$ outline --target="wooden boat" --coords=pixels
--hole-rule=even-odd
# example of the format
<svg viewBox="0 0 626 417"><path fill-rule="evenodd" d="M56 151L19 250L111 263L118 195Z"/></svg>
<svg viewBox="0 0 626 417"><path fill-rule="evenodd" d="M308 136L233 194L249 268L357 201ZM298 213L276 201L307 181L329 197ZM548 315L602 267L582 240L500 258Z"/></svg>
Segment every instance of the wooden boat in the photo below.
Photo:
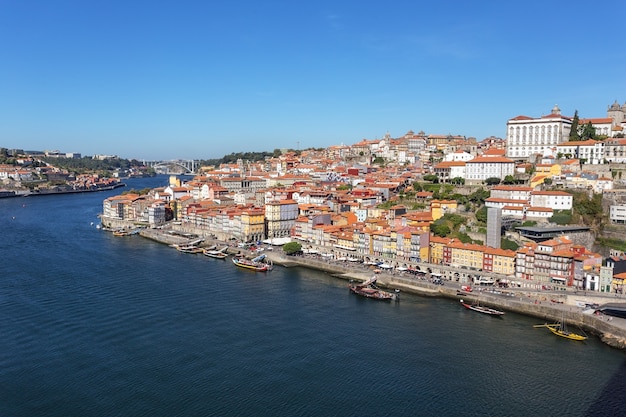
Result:
<svg viewBox="0 0 626 417"><path fill-rule="evenodd" d="M494 316L501 316L505 314L503 311L498 310L481 305L477 302L472 303L470 304L465 302L462 298L460 301L463 306L467 309L478 312L484 314Z"/></svg>
<svg viewBox="0 0 626 417"><path fill-rule="evenodd" d="M352 293L368 298L385 301L399 301L399 290L397 290L393 293L385 291L379 288L375 284L377 278L374 276L364 282L358 284L352 283L350 284L349 288Z"/></svg>
<svg viewBox="0 0 626 417"><path fill-rule="evenodd" d="M265 262L265 255L261 255L251 260L241 257L234 257L232 261L237 266L242 268L260 272L265 272L271 270L273 266L271 262Z"/></svg>
<svg viewBox="0 0 626 417"><path fill-rule="evenodd" d="M586 335L576 333L568 330L566 325L564 319L562 321L551 324L536 325L532 326L536 328L545 327L549 329L553 334L570 340L581 341L588 339Z"/></svg>
<svg viewBox="0 0 626 417"><path fill-rule="evenodd" d="M193 254L201 253L203 250L202 248L195 246L192 245L188 246L178 246L177 249L180 252L186 253Z"/></svg>
<svg viewBox="0 0 626 417"><path fill-rule="evenodd" d="M203 254L209 257L220 259L223 259L227 258L228 254L224 251L227 249L226 247L217 251L215 248L211 249L204 249Z"/></svg>

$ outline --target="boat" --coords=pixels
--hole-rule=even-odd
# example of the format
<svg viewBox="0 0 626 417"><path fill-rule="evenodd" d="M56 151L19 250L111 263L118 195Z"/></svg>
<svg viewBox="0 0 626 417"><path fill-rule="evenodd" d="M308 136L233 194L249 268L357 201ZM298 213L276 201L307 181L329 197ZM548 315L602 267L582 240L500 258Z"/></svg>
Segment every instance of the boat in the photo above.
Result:
<svg viewBox="0 0 626 417"><path fill-rule="evenodd" d="M213 247L213 249L204 249L203 254L209 257L220 259L225 259L228 255L226 252L227 247L218 250Z"/></svg>
<svg viewBox="0 0 626 417"><path fill-rule="evenodd" d="M498 310L484 306L477 302L472 303L468 303L461 299L460 301L463 306L467 309L481 313L497 317L502 316L505 314L503 311Z"/></svg>
<svg viewBox="0 0 626 417"><path fill-rule="evenodd" d="M232 260L235 265L242 268L260 272L265 272L271 270L273 266L271 262L266 261L266 255L261 255L251 260L241 257L234 257Z"/></svg>
<svg viewBox="0 0 626 417"><path fill-rule="evenodd" d="M548 324L548 323L541 325L534 325L535 328L544 327L548 328L553 334L570 340L581 341L588 339L587 335L573 332L568 330L564 319L559 322Z"/></svg>
<svg viewBox="0 0 626 417"><path fill-rule="evenodd" d="M393 293L385 291L379 288L375 284L377 279L374 275L371 278L361 283L356 284L351 282L349 286L350 291L355 294L368 298L385 301L399 301L399 290L397 290Z"/></svg>
<svg viewBox="0 0 626 417"><path fill-rule="evenodd" d="M202 248L192 245L188 245L186 246L178 246L177 249L179 252L193 254L201 253L203 250Z"/></svg>

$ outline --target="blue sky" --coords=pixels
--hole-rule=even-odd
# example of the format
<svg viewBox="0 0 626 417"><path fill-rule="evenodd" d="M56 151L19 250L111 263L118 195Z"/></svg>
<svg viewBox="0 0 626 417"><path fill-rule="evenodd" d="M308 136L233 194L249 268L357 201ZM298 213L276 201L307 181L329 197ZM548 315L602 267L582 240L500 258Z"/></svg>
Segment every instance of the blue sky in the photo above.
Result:
<svg viewBox="0 0 626 417"><path fill-rule="evenodd" d="M558 103L564 115L572 116L577 109L581 117L605 117L608 104L626 102L626 54L623 42L626 1L610 0L600 3L576 1L478 2L454 1L256 1L56 1L0 0L0 146L33 150L54 149L86 155L110 154L139 159L210 159L234 152L330 146L380 138L388 131L395 138L409 131L472 136L480 140L491 135L504 137L506 120L521 114L538 118Z"/></svg>

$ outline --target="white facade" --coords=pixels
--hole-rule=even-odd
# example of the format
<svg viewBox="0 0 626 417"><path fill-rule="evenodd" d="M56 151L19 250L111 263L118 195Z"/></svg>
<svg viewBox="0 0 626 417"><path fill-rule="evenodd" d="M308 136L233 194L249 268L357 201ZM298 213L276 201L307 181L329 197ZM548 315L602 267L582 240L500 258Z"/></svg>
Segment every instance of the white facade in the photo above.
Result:
<svg viewBox="0 0 626 417"><path fill-rule="evenodd" d="M591 139L586 141L581 141L565 142L557 146L557 152L569 158L582 159L586 160L585 164L603 164L605 159L604 142L592 140Z"/></svg>
<svg viewBox="0 0 626 417"><path fill-rule="evenodd" d="M474 155L471 154L467 152L460 150L458 150L452 153L447 153L444 157L444 161L449 161L460 162L458 161L466 162L474 158Z"/></svg>
<svg viewBox="0 0 626 417"><path fill-rule="evenodd" d="M491 190L490 197L495 198L515 200L522 200L528 202L530 201L530 195L534 188L528 187L519 186L501 185L498 186L494 186Z"/></svg>
<svg viewBox="0 0 626 417"><path fill-rule="evenodd" d="M626 224L626 205L611 205L610 207L609 218L611 222L611 223L622 224Z"/></svg>
<svg viewBox="0 0 626 417"><path fill-rule="evenodd" d="M531 194L531 207L539 207L550 208L554 210L568 210L573 208L573 196L569 193L557 191L533 191Z"/></svg>
<svg viewBox="0 0 626 417"><path fill-rule="evenodd" d="M525 116L521 116L508 120L507 125L507 145L506 156L510 158L519 159L526 159L534 155L544 155L546 151L550 152L551 148L569 139L572 122L570 118L562 116L559 107L555 106L549 115L538 118L533 118Z"/></svg>
<svg viewBox="0 0 626 417"><path fill-rule="evenodd" d="M475 183L483 181L489 178L497 177L503 179L509 175L513 175L515 167L514 161L503 157L498 157L480 156L466 162L466 181Z"/></svg>

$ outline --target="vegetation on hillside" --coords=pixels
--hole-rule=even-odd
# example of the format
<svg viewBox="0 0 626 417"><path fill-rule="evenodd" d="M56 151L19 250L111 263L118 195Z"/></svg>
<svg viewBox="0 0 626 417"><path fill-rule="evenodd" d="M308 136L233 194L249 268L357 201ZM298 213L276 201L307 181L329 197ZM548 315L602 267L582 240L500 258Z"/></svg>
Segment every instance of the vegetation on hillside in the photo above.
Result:
<svg viewBox="0 0 626 417"><path fill-rule="evenodd" d="M258 152L235 152L225 155L221 158L217 158L201 160L198 162L202 166L218 166L222 164L233 164L240 160L244 162L256 162L263 161L268 158L275 158L280 156L284 153L292 153L298 156L303 152L303 150L288 149L284 151L277 148L270 152L266 151ZM306 148L304 151L310 150L317 151L322 151L326 148Z"/></svg>
<svg viewBox="0 0 626 417"><path fill-rule="evenodd" d="M626 241L621 239L607 238L601 237L597 237L595 242L601 246L602 246L621 251L626 253Z"/></svg>
<svg viewBox="0 0 626 417"><path fill-rule="evenodd" d="M144 167L143 163L134 159L131 160L118 158L92 159L92 157L72 158L64 158L62 157L56 158L45 157L40 160L57 168L64 169L70 172L77 174L96 172L104 176L114 171L135 168Z"/></svg>

